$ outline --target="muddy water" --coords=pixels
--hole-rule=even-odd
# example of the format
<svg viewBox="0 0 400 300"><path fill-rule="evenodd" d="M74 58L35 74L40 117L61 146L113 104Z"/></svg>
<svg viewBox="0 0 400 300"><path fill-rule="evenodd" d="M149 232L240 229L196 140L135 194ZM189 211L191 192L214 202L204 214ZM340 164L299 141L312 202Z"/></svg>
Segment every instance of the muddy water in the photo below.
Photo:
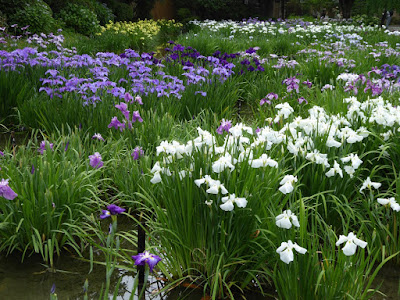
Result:
<svg viewBox="0 0 400 300"><path fill-rule="evenodd" d="M18 256L11 256L5 257L3 254L0 258L0 299L15 300L36 300L49 299L50 291L53 284L56 284L56 292L58 299L62 300L83 299L84 294L83 287L85 280L88 279L89 283L88 295L90 299L98 299L102 287L105 283L105 268L102 266L95 265L91 274L88 274L89 270L89 264L65 255L56 262L56 272L52 272L42 265L40 258L28 258L22 264ZM371 299L389 299L391 300L400 299L399 289L400 279L400 266L387 264L380 272L374 282L373 289L381 284L380 289L386 296L377 294ZM204 300L202 291L198 290L179 288L174 289L170 293L155 295L163 286L162 282L158 281L155 277L149 277L150 284L146 290L146 299L157 300L179 300L183 299L196 300ZM122 300L129 299L133 287L133 283L135 274L124 270L115 270L112 278L110 291L114 291L116 283L121 276L122 278L117 299ZM258 300L275 299L272 297L263 297L257 294L252 295L246 294L247 300ZM137 299L136 295L133 299ZM112 296L110 293L110 300Z"/></svg>
<svg viewBox="0 0 400 300"><path fill-rule="evenodd" d="M58 299L62 300L83 299L84 294L83 287L85 281L87 278L89 283L88 294L88 299L98 299L103 285L105 282L105 267L95 265L91 274L88 274L89 270L89 264L78 260L74 258L65 256L55 263L57 271L52 272L42 265L40 258L30 258L21 263L19 257L13 256L0 256L0 299L15 300L38 300L49 299L51 287L55 283ZM193 300L205 300L204 296L201 289L176 288L167 294L158 294L157 292L163 287L162 282L158 281L155 277L150 277L145 299L158 300L180 300L184 299ZM130 299L135 274L122 270L115 270L112 277L110 290L113 292L118 279L122 277L117 299L120 300ZM255 294L246 296L248 300L257 300L272 299ZM112 300L112 292L108 297ZM134 299L139 299L136 295Z"/></svg>
<svg viewBox="0 0 400 300"><path fill-rule="evenodd" d="M389 261L380 271L375 279L373 284L373 288L379 287L379 290L385 294L384 296L379 294L375 294L372 299L377 300L379 299L396 300L400 299L400 266L396 265L396 264Z"/></svg>

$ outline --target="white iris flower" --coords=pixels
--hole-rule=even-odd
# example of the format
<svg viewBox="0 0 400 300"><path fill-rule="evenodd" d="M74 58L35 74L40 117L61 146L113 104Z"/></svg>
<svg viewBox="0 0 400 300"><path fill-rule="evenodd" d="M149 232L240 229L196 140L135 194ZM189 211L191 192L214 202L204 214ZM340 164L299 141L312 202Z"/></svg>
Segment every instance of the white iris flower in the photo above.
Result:
<svg viewBox="0 0 400 300"><path fill-rule="evenodd" d="M287 264L294 260L293 248L294 249L299 253L304 255L307 251L306 249L301 247L296 243L294 243L290 240L287 242L282 242L280 247L275 251L280 254L280 259Z"/></svg>
<svg viewBox="0 0 400 300"><path fill-rule="evenodd" d="M367 245L367 242L361 240L356 237L357 236L352 232L347 235L349 236L340 235L339 239L336 243L336 247L344 243L346 243L344 247L342 248L343 252L346 256L351 256L355 254L358 245L359 246L364 249Z"/></svg>
<svg viewBox="0 0 400 300"><path fill-rule="evenodd" d="M297 227L301 227L300 226L298 219L296 215L292 214L291 210L286 210L281 214L276 217L276 225L281 228L290 229L292 226L292 224Z"/></svg>

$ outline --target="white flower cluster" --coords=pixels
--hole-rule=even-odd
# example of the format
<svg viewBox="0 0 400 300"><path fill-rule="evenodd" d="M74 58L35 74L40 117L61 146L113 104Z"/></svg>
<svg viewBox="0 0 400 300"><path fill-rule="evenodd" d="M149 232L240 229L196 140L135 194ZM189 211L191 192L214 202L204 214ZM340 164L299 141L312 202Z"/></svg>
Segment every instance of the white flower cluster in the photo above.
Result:
<svg viewBox="0 0 400 300"><path fill-rule="evenodd" d="M158 183L162 181L162 176L172 176L171 165L178 163L184 157L189 158L190 164L186 159L182 170L176 171L180 181L187 176L191 177L193 168L203 169L203 164L210 164L212 172L218 177L221 173L234 171L239 164L246 164L255 169L273 168L283 170L287 167L274 159L268 151L279 146L283 152L287 151L295 157L302 157L306 160L325 169L325 174L328 178L337 176L341 178L347 176L352 178L363 162L357 153L347 153L341 157L328 157L332 151L323 154L315 145L321 145L321 141L325 141L324 149L329 148L339 148L349 145L362 142L370 136L370 130L379 126L385 130L388 126L394 136L400 124L400 107L395 107L380 97L360 103L354 96L343 100L348 106L347 112L343 114L329 115L322 107L316 106L309 109L309 116L305 118L292 116L294 111L290 105L286 103L276 105L278 120L287 120L278 131L269 126L265 126L254 133L252 128L240 123L230 128L220 146L215 135L198 127L198 136L184 144L174 141L162 141L156 150L158 156L162 156L161 160L156 163L151 171L153 175L151 183ZM282 194L289 194L293 191L298 180L297 176L285 174L280 182L280 187L276 187ZM216 194L220 192L225 195L229 193L220 181L203 177L208 186L207 193ZM379 188L381 183L373 182L368 178L360 188L360 193L366 189ZM236 196L229 196L224 203L229 202L224 207L234 207L230 204L236 203L240 207L244 207L244 201L236 200ZM196 159L194 153L204 153L202 160Z"/></svg>

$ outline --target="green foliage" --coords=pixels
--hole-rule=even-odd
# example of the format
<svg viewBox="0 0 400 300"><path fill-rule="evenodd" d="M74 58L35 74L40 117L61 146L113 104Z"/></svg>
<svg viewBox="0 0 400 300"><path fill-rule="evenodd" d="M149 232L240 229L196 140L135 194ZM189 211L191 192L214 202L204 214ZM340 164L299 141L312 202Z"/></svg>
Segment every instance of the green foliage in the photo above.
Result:
<svg viewBox="0 0 400 300"><path fill-rule="evenodd" d="M136 0L135 13L135 18L140 19L146 19L151 18L151 11L153 7L156 0Z"/></svg>
<svg viewBox="0 0 400 300"><path fill-rule="evenodd" d="M110 21L114 21L115 16L110 8L108 8L106 4L100 3L96 1L92 4L94 4L94 11L97 16L98 21L99 19L100 25L104 25L108 23Z"/></svg>
<svg viewBox="0 0 400 300"><path fill-rule="evenodd" d="M36 1L34 0L0 0L0 10L4 15L8 17L14 14L20 10L23 10L25 6L29 4L29 5L34 3Z"/></svg>
<svg viewBox="0 0 400 300"><path fill-rule="evenodd" d="M376 16L363 14L364 15L356 15L352 17L354 23L355 22L357 24L364 24L373 26L374 25L380 25L381 21L381 19L380 18Z"/></svg>
<svg viewBox="0 0 400 300"><path fill-rule="evenodd" d="M42 0L34 0L33 2L25 5L23 9L19 10L14 14L9 17L9 23L12 24L16 23L21 27L29 25L29 31L33 33L45 33L49 32L54 29L55 25L55 21L52 16L52 11L50 7Z"/></svg>
<svg viewBox="0 0 400 300"><path fill-rule="evenodd" d="M69 3L66 7L61 10L59 14L59 18L64 22L66 26L73 29L77 32L87 35L91 35L94 34L100 30L100 24L95 13L89 9L83 6L75 4L71 4Z"/></svg>
<svg viewBox="0 0 400 300"><path fill-rule="evenodd" d="M34 135L28 145L19 148L14 155L8 148L6 156L2 158L2 168L0 172L2 178L8 178L13 189L19 196L12 201L0 197L0 205L1 209L0 220L2 227L0 235L1 244L0 249L8 253L19 251L23 253L22 258L33 253L39 253L46 262L53 266L54 253L59 255L65 245L69 245L79 254L81 250L79 244L76 239L74 226L78 226L83 221L84 213L89 213L94 207L90 208L88 200L98 197L101 178L101 169L94 169L89 166L88 155L92 154L83 150L82 145L83 141L76 132L58 139L51 139L46 142L46 147L42 154L38 153L39 144L42 139L38 135ZM54 145L52 150L49 143Z"/></svg>
<svg viewBox="0 0 400 300"><path fill-rule="evenodd" d="M188 18L192 18L194 16L198 16L202 19L214 19L218 20L225 19L230 19L239 20L246 17L254 17L258 15L260 11L256 11L252 5L246 5L240 0L223 0L219 1L209 0L202 1L202 0L189 1L179 0L175 2L175 9L182 14L182 17Z"/></svg>
<svg viewBox="0 0 400 300"><path fill-rule="evenodd" d="M115 16L115 21L131 21L133 20L135 16L133 8L131 5L121 1L115 0L102 0L101 2L106 4L112 11Z"/></svg>

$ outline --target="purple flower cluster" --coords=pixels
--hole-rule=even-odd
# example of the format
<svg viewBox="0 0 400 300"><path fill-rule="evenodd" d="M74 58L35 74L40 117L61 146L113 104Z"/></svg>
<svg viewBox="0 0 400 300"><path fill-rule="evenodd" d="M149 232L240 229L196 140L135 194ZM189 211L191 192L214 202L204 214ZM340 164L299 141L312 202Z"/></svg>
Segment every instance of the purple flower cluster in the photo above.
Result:
<svg viewBox="0 0 400 300"><path fill-rule="evenodd" d="M46 150L46 143L47 145L46 141L42 141L40 144L38 151L39 153L43 155L45 150ZM53 143L48 143L48 147L52 150L53 150Z"/></svg>
<svg viewBox="0 0 400 300"><path fill-rule="evenodd" d="M371 71L367 72L367 75L361 74L357 75L356 79L350 81L350 80L345 83L344 90L346 92L351 92L355 95L357 95L360 89L365 93L367 93L370 91L372 96L376 96L381 94L385 91L391 92L400 90L400 67L396 65L391 66L387 64L383 64L380 69L376 67L372 67Z"/></svg>
<svg viewBox="0 0 400 300"><path fill-rule="evenodd" d="M232 122L229 120L222 119L220 126L217 128L216 132L221 135L224 131L228 133L229 133L229 130L232 126Z"/></svg>
<svg viewBox="0 0 400 300"><path fill-rule="evenodd" d="M266 102L269 106L270 105L273 103L271 102L274 98L276 100L278 99L278 95L275 93L270 93L265 96L265 97L260 100L260 106L264 105Z"/></svg>
<svg viewBox="0 0 400 300"><path fill-rule="evenodd" d="M272 66L273 68L278 69L287 68L294 69L298 63L296 60L288 60L284 59L288 57L285 56L281 57L283 58L278 58L278 59L275 65Z"/></svg>
<svg viewBox="0 0 400 300"><path fill-rule="evenodd" d="M120 122L116 116L113 117L109 125L108 124L108 128L113 128L118 129L122 132L126 127L126 123L129 130L133 128L133 123L137 121L139 122L143 122L143 120L140 115L138 111L133 111L132 114L132 118L130 118L130 112L126 103L125 102L121 102L120 104L114 106L121 111L125 118L124 122Z"/></svg>
<svg viewBox="0 0 400 300"><path fill-rule="evenodd" d="M289 93L294 90L297 92L295 93L299 93L299 86L300 80L293 76L294 77L290 77L283 80L282 84L286 84L287 92L289 92Z"/></svg>

